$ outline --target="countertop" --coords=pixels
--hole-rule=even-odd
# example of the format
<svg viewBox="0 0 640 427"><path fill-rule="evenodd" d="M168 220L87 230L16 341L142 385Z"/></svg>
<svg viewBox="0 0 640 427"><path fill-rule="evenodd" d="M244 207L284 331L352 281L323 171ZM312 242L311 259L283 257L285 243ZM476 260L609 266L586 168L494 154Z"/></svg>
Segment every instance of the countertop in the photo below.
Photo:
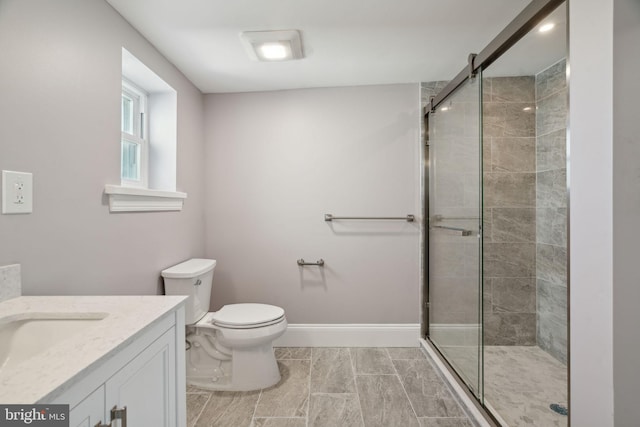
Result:
<svg viewBox="0 0 640 427"><path fill-rule="evenodd" d="M18 320L32 314L42 318L88 317L106 316L81 334L70 336L41 353L18 364L13 367L0 370L0 404L28 404L44 402L56 395L61 388L67 388L115 354L157 320L180 307L187 298L183 296L24 296L0 302L0 323L10 320Z"/></svg>

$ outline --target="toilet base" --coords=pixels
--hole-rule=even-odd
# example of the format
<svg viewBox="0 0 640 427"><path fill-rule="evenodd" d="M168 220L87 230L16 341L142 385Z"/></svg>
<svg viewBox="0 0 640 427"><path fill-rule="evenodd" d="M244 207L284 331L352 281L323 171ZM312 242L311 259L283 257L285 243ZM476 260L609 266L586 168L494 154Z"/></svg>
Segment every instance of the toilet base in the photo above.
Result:
<svg viewBox="0 0 640 427"><path fill-rule="evenodd" d="M248 350L239 349L233 350L231 362L223 363L222 370L229 371L231 375L225 375L214 380L214 376L201 373L194 370L187 372L187 384L195 387L213 391L249 391L267 388L276 384L281 380L281 376L271 343Z"/></svg>
<svg viewBox="0 0 640 427"><path fill-rule="evenodd" d="M187 370L186 374L187 384L196 387L214 391L247 391L258 390L270 387L276 384L281 380L281 376L273 347L273 341L284 333L287 327L286 318L278 323L257 328L241 329L232 329L204 324L188 328L187 340L191 345L187 352Z"/></svg>

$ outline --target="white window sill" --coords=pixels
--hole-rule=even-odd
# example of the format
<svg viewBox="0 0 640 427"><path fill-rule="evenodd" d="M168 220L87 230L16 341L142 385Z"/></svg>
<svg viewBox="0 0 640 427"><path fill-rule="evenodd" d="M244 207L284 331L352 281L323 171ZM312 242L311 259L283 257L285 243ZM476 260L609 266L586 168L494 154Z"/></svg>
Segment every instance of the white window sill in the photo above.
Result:
<svg viewBox="0 0 640 427"><path fill-rule="evenodd" d="M160 211L181 211L183 206L184 201L187 197L187 193L155 190L129 187L125 187L114 185L105 185L104 193L109 197L109 206L110 212L137 212Z"/></svg>

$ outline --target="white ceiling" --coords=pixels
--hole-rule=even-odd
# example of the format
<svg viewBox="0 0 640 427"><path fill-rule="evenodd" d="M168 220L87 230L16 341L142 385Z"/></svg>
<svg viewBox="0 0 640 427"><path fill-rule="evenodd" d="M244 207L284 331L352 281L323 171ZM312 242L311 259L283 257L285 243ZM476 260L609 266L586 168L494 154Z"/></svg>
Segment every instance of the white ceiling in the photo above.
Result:
<svg viewBox="0 0 640 427"><path fill-rule="evenodd" d="M465 66L468 53L479 51L528 4L529 0L203 0L106 0L169 59L204 93L260 91L299 88L401 83L450 79ZM250 61L238 36L243 31L297 29L302 33L305 58L297 61L265 63ZM526 57L535 56L530 48L526 48Z"/></svg>

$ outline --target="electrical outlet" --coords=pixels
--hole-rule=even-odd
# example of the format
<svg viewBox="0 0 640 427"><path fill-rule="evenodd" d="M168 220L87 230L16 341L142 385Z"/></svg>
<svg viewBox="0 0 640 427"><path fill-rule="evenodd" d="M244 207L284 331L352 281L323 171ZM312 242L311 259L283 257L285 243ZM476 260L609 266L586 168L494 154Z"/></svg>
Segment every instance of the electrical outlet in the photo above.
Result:
<svg viewBox="0 0 640 427"><path fill-rule="evenodd" d="M18 204L24 204L24 181L23 183L21 179L14 184L15 196L15 200L14 198L13 203Z"/></svg>
<svg viewBox="0 0 640 427"><path fill-rule="evenodd" d="M23 214L32 212L33 177L31 173L7 171L2 171L2 214Z"/></svg>

